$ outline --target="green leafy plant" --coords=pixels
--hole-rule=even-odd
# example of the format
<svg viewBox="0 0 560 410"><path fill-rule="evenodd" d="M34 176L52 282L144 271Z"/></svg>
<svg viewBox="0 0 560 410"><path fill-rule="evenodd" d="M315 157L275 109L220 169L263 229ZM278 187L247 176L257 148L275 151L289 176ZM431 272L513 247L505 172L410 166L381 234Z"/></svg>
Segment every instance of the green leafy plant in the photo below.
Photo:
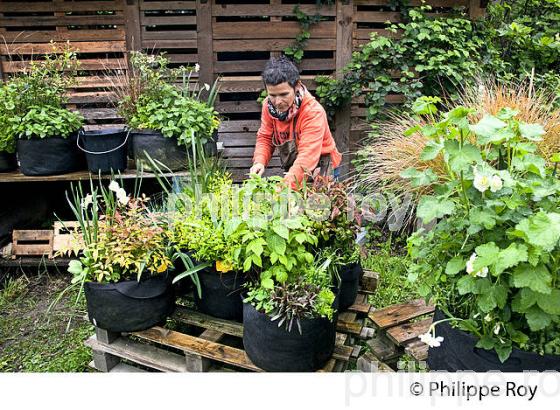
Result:
<svg viewBox="0 0 560 410"><path fill-rule="evenodd" d="M53 43L51 53L46 54L42 60L32 61L28 68L7 80L0 90L1 101L0 106L0 149L12 153L15 149L15 139L20 138L34 138L67 137L82 127L83 118L79 113L69 110L64 106L68 102L66 95L68 88L74 86L76 82L76 76L79 65L76 55L69 46L62 47Z"/></svg>
<svg viewBox="0 0 560 410"><path fill-rule="evenodd" d="M431 140L421 154L427 157L443 154L447 174L435 178L420 179L418 184L433 183L433 194L421 196L416 215L426 224L436 224L430 229L417 231L408 239L408 250L412 261L408 279L417 283L420 295L432 300L451 317L460 319L457 325L478 337L478 347L495 350L502 361L508 359L513 347L541 353L558 353L554 340L560 327L560 291L557 278L560 234L560 184L553 169L548 167L544 158L537 154L537 143L545 132L543 126L517 120L517 110L505 107L495 115L486 114L474 124L469 119L474 110L461 106L439 116L431 103L415 105L417 114L427 118L427 124L420 129ZM408 178L419 176L409 171Z"/></svg>
<svg viewBox="0 0 560 410"><path fill-rule="evenodd" d="M322 17L320 13L320 9L323 2L317 2L317 12L313 15L308 15L301 10L299 4L294 7L293 12L299 25L300 25L301 31L296 37L295 42L291 45L283 49L283 51L286 56L290 57L298 64L302 61L306 44L311 36L310 28L322 21ZM326 3L332 4L332 2L328 2Z"/></svg>
<svg viewBox="0 0 560 410"><path fill-rule="evenodd" d="M193 135L203 144L207 142L219 125L219 120L216 112L213 107L218 91L218 80L211 86L206 83L202 88L197 84L192 87L191 82L191 75L199 70L198 64L192 67L169 68L169 60L163 55L154 56L139 52L131 52L131 63L132 69L130 74L120 74L113 82L119 98L118 109L119 114L123 116L130 127L141 129L152 129L160 132L167 138L176 138L178 145L190 147ZM203 93L207 93L207 101L202 100ZM176 85L176 81L181 81L181 86Z"/></svg>

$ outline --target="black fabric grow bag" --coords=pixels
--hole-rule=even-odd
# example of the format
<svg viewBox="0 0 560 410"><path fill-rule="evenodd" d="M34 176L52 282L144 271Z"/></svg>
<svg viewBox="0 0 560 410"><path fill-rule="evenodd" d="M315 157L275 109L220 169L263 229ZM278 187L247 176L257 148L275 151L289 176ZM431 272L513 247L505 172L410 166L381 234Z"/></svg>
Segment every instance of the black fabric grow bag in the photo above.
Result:
<svg viewBox="0 0 560 410"><path fill-rule="evenodd" d="M271 321L270 317L263 313L259 312L249 303L243 303L243 342L245 350L248 356L255 365L266 371L277 372L310 372L318 370L324 367L333 354L335 343L337 314L331 322L327 318L301 319L301 335L295 322L290 333L286 330L284 324L278 328L278 321Z"/></svg>
<svg viewBox="0 0 560 410"><path fill-rule="evenodd" d="M211 137L204 145L204 150L206 155L209 156L216 156L218 152L217 147L218 136L218 132L219 131L215 130Z"/></svg>
<svg viewBox="0 0 560 410"><path fill-rule="evenodd" d="M198 272L201 288L201 299L195 290L195 301L199 310L204 313L222 319L241 321L243 317L243 305L240 297L241 289L245 282L245 277L242 273L234 272L220 273L211 268L207 268Z"/></svg>
<svg viewBox="0 0 560 410"><path fill-rule="evenodd" d="M435 325L436 336L441 336L445 339L438 348L429 348L427 361L429 369L453 372L466 370L478 372L498 371L503 372L542 371L551 370L560 371L560 356L552 355L542 355L524 351L514 348L509 358L502 364L495 352L475 347L478 339L471 335L461 330L453 328L448 321ZM434 316L434 322L445 318L444 313L436 309Z"/></svg>
<svg viewBox="0 0 560 410"><path fill-rule="evenodd" d="M83 155L78 149L76 145L76 135L72 135L67 138L58 137L18 139L17 144L17 153L20 164L20 170L24 175L33 176L42 176L63 174L83 169L84 161Z"/></svg>
<svg viewBox="0 0 560 410"><path fill-rule="evenodd" d="M0 152L0 172L9 172L14 170L18 167L17 166L16 154L14 153Z"/></svg>
<svg viewBox="0 0 560 410"><path fill-rule="evenodd" d="M150 162L147 157L147 154L159 167L159 161L172 171L182 170L187 168L187 152L184 146L178 146L176 138L168 138L163 136L160 132L151 130L138 130L133 132L132 143L133 156L136 162L136 167L140 170L140 166L147 171L151 170Z"/></svg>
<svg viewBox="0 0 560 410"><path fill-rule="evenodd" d="M127 168L127 146L128 132L123 128L114 128L108 129L80 132L78 136L78 146L85 152L89 171L93 173L100 173L105 174L122 171Z"/></svg>
<svg viewBox="0 0 560 410"><path fill-rule="evenodd" d="M357 295L360 278L364 272L360 263L354 263L340 267L339 272L340 279L339 290L339 310L344 311L354 303Z"/></svg>
<svg viewBox="0 0 560 410"><path fill-rule="evenodd" d="M173 288L167 276L160 275L148 278L139 282L134 280L108 284L102 284L94 282L87 282L84 287L87 304L89 320L96 326L115 332L128 332L145 330L164 321L173 312L175 305L175 300Z"/></svg>

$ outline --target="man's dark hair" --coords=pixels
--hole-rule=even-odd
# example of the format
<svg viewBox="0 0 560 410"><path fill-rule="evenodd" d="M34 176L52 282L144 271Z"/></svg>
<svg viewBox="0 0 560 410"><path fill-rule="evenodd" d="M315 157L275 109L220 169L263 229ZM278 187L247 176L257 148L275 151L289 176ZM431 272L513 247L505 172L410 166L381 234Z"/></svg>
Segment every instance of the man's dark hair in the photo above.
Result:
<svg viewBox="0 0 560 410"><path fill-rule="evenodd" d="M284 56L277 58L272 58L268 61L262 74L262 78L265 85L277 85L286 82L291 86L294 87L300 78L298 70L294 63Z"/></svg>

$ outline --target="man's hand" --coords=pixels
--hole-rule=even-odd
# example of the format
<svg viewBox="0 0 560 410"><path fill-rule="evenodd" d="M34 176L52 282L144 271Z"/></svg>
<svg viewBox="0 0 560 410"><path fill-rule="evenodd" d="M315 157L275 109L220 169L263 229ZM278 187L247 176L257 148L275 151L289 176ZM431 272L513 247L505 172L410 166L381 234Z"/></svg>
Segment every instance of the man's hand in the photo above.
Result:
<svg viewBox="0 0 560 410"><path fill-rule="evenodd" d="M261 176L263 175L265 168L266 167L262 164L257 162L258 163L254 163L249 172L251 174L255 174Z"/></svg>

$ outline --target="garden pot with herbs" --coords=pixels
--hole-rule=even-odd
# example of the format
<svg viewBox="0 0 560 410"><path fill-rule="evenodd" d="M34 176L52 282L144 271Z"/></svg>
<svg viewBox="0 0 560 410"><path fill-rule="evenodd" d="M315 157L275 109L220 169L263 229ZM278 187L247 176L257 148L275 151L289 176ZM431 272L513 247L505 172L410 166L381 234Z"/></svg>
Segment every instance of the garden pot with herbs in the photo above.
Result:
<svg viewBox="0 0 560 410"><path fill-rule="evenodd" d="M304 198L299 192L293 191L278 178L263 179L259 177L252 177L235 193L243 205L243 214L230 216L224 226L224 236L233 249L232 264L248 274L243 310L244 335L243 340L245 351L254 364L267 371L314 371L322 367L331 356L334 348L335 336L336 308L331 276L327 269L328 263L315 260L312 251L319 241L313 227L313 222L305 213L305 207L300 206Z"/></svg>
<svg viewBox="0 0 560 410"><path fill-rule="evenodd" d="M83 156L76 146L76 133L82 127L83 116L64 107L67 102L65 93L75 82L75 77L78 66L75 53L67 49L60 49L53 45L53 53L46 55L45 59L31 62L29 69L9 79L2 89L3 100L0 115L0 130L8 141L17 140L17 151L22 173L26 175L55 175L75 171L83 167ZM8 146L7 151L11 151L14 147Z"/></svg>
<svg viewBox="0 0 560 410"><path fill-rule="evenodd" d="M417 209L417 216L425 223L435 222L432 230L415 232L408 240L409 255L413 259L408 278L417 283L421 294L434 302L439 309L431 330L420 338L430 345L428 362L432 370L520 371L529 370L560 370L560 284L558 280L560 249L560 183L556 174L556 162L560 161L558 153L546 159L537 145L547 134L541 125L526 123L518 119L518 111L505 107L493 115L460 106L438 117L435 98L424 98L415 104L417 114L426 116L427 125L409 130L409 134L420 132L430 138L422 153L423 160L428 161L440 155L444 158L446 173L438 176L429 166L423 170L407 170L402 176L414 179L415 184L425 187L428 194L421 197Z"/></svg>
<svg viewBox="0 0 560 410"><path fill-rule="evenodd" d="M75 242L73 251L82 257L71 261L68 270L73 276L72 284L84 289L88 310L89 319L95 326L115 332L128 332L144 330L157 324L164 323L166 319L174 310L175 298L168 271L172 267L171 252L164 222L158 214L149 210L147 198L131 198L116 181L112 181L107 189L102 186L96 187L91 184L91 193L84 196L81 185L74 189L69 203L79 223L80 233Z"/></svg>
<svg viewBox="0 0 560 410"><path fill-rule="evenodd" d="M169 60L162 55L154 56L132 51L131 56L132 73L123 78L117 89L121 96L119 103L119 112L125 119L132 132L131 148L138 168L149 170L153 167L153 162L158 168L174 171L188 168L189 157L192 161L192 152L209 141L220 123L212 105L217 95L217 81L212 88L208 85L200 88L197 83L190 91L192 73L198 71L198 66L173 69L169 68ZM208 96L206 102L201 98L204 91ZM181 85L176 85L179 80Z"/></svg>

